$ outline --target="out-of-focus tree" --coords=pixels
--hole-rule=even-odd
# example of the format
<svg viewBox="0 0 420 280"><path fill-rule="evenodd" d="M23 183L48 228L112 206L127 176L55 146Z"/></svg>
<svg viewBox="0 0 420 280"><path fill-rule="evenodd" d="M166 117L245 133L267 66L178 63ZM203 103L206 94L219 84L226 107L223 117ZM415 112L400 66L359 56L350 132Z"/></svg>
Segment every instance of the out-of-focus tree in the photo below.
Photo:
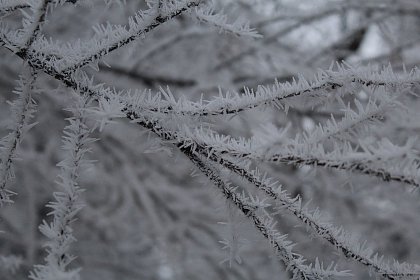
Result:
<svg viewBox="0 0 420 280"><path fill-rule="evenodd" d="M0 0L0 121L0 267L2 279L56 280L61 279L337 279L419 279L420 247L419 159L418 150L420 72L416 67L420 60L420 3L415 0L335 0L222 0L155 0L143 1L91 0Z"/></svg>

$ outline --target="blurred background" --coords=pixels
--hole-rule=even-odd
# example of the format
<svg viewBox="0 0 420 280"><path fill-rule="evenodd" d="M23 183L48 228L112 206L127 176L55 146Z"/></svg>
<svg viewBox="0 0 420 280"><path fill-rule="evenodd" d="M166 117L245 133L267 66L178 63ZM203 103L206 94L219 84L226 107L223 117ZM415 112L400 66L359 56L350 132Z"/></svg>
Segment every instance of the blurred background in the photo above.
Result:
<svg viewBox="0 0 420 280"><path fill-rule="evenodd" d="M217 189L198 172L193 172L193 165L169 144L163 143L147 131L123 120L110 125L93 137L101 139L93 144L90 158L96 161L92 168L83 173L81 185L86 189L83 199L86 205L73 225L77 241L71 250L77 257L73 265L82 267L82 277L89 280L130 279L170 280L177 279L287 279L288 275L274 254L270 245L242 215L228 205ZM256 89L259 85L291 81L299 75L311 79L318 68L328 69L333 61L344 61L353 64L378 66L391 64L395 72L418 66L420 61L420 2L416 0L383 1L275 0L216 0L216 10L223 10L233 21L238 18L249 22L263 37L254 39L222 33L183 14L140 39L107 56L97 69L87 69L97 83L104 83L119 89L157 89L169 87L175 96L183 95L192 100L209 99L218 94L219 90L242 92L244 86ZM375 251L403 262L420 263L420 212L419 193L407 185L386 182L360 174L320 168L260 164L261 168L279 181L293 195L301 195L304 201L326 212L334 223L366 239ZM37 228L43 219L48 220L46 204L53 199L52 194L56 189L57 163L62 160L61 137L69 113L64 110L71 102L70 90L47 76L41 74L36 86L41 90L34 96L38 105L36 116L37 125L29 131L19 149L19 159L15 165L14 204L2 208L0 214L0 255L14 255L22 257L23 265L16 272L2 271L0 279L25 279L34 264L43 263L45 240ZM303 103L287 112L273 108L249 110L229 119L218 117L209 120L218 132L248 138L268 130L290 127L287 136L292 138L297 132L310 131L333 115L339 119L343 114L333 106L307 104ZM124 24L135 11L147 8L145 1L129 0L124 2L94 0L56 8L45 26L45 36L65 42L90 38L94 32L92 25L103 23ZM314 236L295 219L287 215L278 215L278 228L297 244L296 250L312 262L317 257L325 263L337 261L340 269L350 269L357 279L369 279L369 271L360 265L337 254L330 244ZM10 114L6 101L16 98L12 92L24 63L5 49L0 48L0 121L5 122ZM415 118L398 123L390 116L382 126L370 132L377 138L386 136L396 143L404 143L408 136L419 134L420 124ZM1 15L0 21L18 27L21 22L21 11ZM223 240L238 239L238 248L224 248ZM232 178L233 182L254 193L243 181ZM367 93L362 91L355 98L367 103ZM413 111L420 105L414 96L410 102ZM7 132L1 125L0 137Z"/></svg>

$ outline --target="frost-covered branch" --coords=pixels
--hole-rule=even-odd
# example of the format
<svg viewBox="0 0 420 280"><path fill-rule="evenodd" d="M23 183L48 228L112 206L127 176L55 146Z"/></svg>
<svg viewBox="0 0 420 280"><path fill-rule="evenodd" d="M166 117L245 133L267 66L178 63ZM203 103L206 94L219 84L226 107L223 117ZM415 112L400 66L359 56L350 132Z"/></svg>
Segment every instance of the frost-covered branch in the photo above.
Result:
<svg viewBox="0 0 420 280"><path fill-rule="evenodd" d="M214 114L233 113L243 109L234 109L230 111L226 109L239 103L233 101L239 101L247 98L245 97L241 99L219 97L220 101L217 99L206 104L205 102L195 103L182 99L175 101L170 92L161 91L166 96L164 100L160 95L151 96L151 92L147 91L143 93L136 92L128 100L124 100L129 106L138 110L147 110L164 113L175 112L179 114L193 115L197 114L206 116L211 112ZM403 77L399 77L393 73L391 68L387 67L380 72L373 72L369 70L359 72L352 68L345 70L342 69L326 76L336 76L336 82L331 83L325 82L329 86L334 85L339 86L338 82L341 78L341 85L347 85L343 80L358 81L363 84L373 86L384 86L388 84L395 87L410 88L418 85L419 77L418 69L414 69ZM366 174L377 176L387 181L392 180L408 183L417 186L418 184L417 176L413 176L408 174L402 174L397 169L391 172L383 168L376 169L360 162L349 164L344 161L325 161L313 156L304 160L305 157L288 154L282 158L296 159L297 162L343 169L361 171ZM100 85L94 86L93 81L86 78L82 79L80 84L76 81L74 77L61 75L52 70L41 68L48 74L62 81L67 85L74 89L78 88L97 98L101 96L111 96L117 94L111 89ZM276 89L296 87L303 87L303 84L308 84L306 81L299 84L277 84ZM242 151L232 150L228 152L235 154L242 153L242 157L252 157L249 153L250 149L246 146ZM267 96L260 91L258 95L248 96L249 100L255 101ZM273 95L276 93L275 88L271 89L262 87L261 89L268 93ZM297 94L300 95L300 91L288 93L285 89L283 95L291 97ZM273 156L272 161L283 161L278 160L280 157ZM357 73L357 77L352 77L351 73ZM311 92L308 88L302 92ZM348 76L344 75L341 71L348 73ZM222 106L218 105L222 102L226 103ZM214 149L215 146L210 145L210 149ZM368 108L378 108L373 105ZM203 107L206 109L199 109L196 107ZM225 147L225 143L218 143ZM312 86L312 90L317 86ZM389 104L385 102L381 104Z"/></svg>
<svg viewBox="0 0 420 280"><path fill-rule="evenodd" d="M34 93L34 84L36 77L35 73L27 69L26 70L20 79L14 93L18 95L17 99L10 103L12 117L6 127L11 131L0 140L0 204L13 201L9 198L14 193L8 189L9 182L14 178L13 163L16 157L18 146L22 141L26 132L37 123L29 124L29 123L35 112L36 105L31 95Z"/></svg>
<svg viewBox="0 0 420 280"><path fill-rule="evenodd" d="M185 153L197 153L204 157L206 157L216 163L218 163L242 177L274 199L278 204L278 210L283 213L285 208L290 213L307 225L316 233L334 246L348 258L353 259L374 270L387 279L399 279L402 277L415 277L419 271L419 267L403 263L399 264L394 261L392 264L384 261L361 241L357 240L341 228L335 227L325 220L321 212L317 210L310 210L306 207L303 207L300 197L293 198L270 178L256 170L251 172L229 160L223 157L218 156L216 151L214 151L210 148L206 148L191 139L182 140L173 133L164 130L157 124L140 122L140 124L150 129L165 139L171 141L178 140L179 142L175 144Z"/></svg>
<svg viewBox="0 0 420 280"><path fill-rule="evenodd" d="M340 67L338 71L321 71L318 75L319 79L311 84L303 79L298 82L281 84L277 83L271 88L261 86L254 95L250 90L243 97L237 94L233 97L229 96L220 96L212 101L195 103L184 99L176 101L170 92L162 91L163 99L161 95L153 95L148 91L141 93L137 92L125 101L130 106L139 110L148 110L153 112L168 113L175 112L182 115L201 115L201 116L238 113L246 108L253 108L258 105L273 102L287 98L298 96L304 93L314 93L320 89L347 87L349 83L358 83L366 86L379 87L387 86L401 88L401 91L408 90L419 85L419 71L415 69L401 76L394 74L390 67L386 67L381 72L376 72L369 68L357 69ZM94 86L93 81L86 78L78 82L73 76L57 73L50 65L33 58L28 62L74 89L80 89L95 97L115 95L115 91L102 85ZM345 162L325 163L319 162L313 157L305 162L325 166L345 168L346 166L352 170L363 170L363 173L378 176L386 180L394 180L417 185L415 177L410 176L395 172L388 172L382 168L378 170L355 164L348 166ZM247 158L249 150L242 155ZM235 155L239 151L231 151ZM286 106L291 106L290 101Z"/></svg>
<svg viewBox="0 0 420 280"><path fill-rule="evenodd" d="M242 212L252 220L259 231L272 243L274 248L286 266L287 269L292 271L296 279L325 279L330 277L349 276L348 271L337 271L336 267L330 266L325 270L317 260L315 266L307 266L303 264L304 260L303 257L291 252L291 243L285 240L285 236L280 234L275 230L272 218L261 218L254 212L259 209L245 202L243 197L235 193L233 189L226 185L217 172L196 155L196 149L191 149L190 143L180 142L175 144L223 193L225 197L232 201ZM135 112L126 112L128 118L133 119L137 123L155 133L166 141L172 141L176 139L170 131L166 131L160 127L158 123L151 122L146 120L140 121ZM112 107L118 108L118 104ZM207 157L206 153L201 156Z"/></svg>
<svg viewBox="0 0 420 280"><path fill-rule="evenodd" d="M305 265L303 257L297 254L292 252L293 243L286 240L286 235L283 235L275 229L275 223L271 217L262 218L256 212L260 206L251 204L247 202L245 197L236 193L234 188L231 187L224 182L216 171L202 160L189 149L181 148L181 151L208 177L221 191L226 198L236 205L243 214L252 220L255 226L270 242L285 265L287 270L290 270L293 274L293 279L327 279L331 277L347 276L351 275L346 271L338 271L330 266L328 269L321 268L319 262L313 267Z"/></svg>
<svg viewBox="0 0 420 280"><path fill-rule="evenodd" d="M419 165L414 153L413 146L415 142L414 138L409 140L404 146L399 146L392 144L389 140L385 139L373 144L365 143L361 141L358 142L362 151L358 151L348 142L335 146L330 152L326 151L321 144L304 144L298 139L282 146L282 148L268 147L257 139L236 139L229 136L220 135L205 129L198 129L194 130L184 130L184 133L177 133L178 141L185 141L196 147L200 147L209 155L216 153L223 155L229 155L241 159L251 159L268 162L303 165L318 166L343 170L360 172L364 174L377 177L385 181L391 181L402 182L413 186L418 187L420 182Z"/></svg>
<svg viewBox="0 0 420 280"><path fill-rule="evenodd" d="M196 152L222 165L232 171L243 177L260 189L264 191L277 202L279 203L279 212L285 208L292 214L306 224L320 236L333 245L344 254L347 258L351 258L373 269L380 275L388 279L399 279L402 277L408 277L412 278L416 276L418 272L418 267L407 264L399 264L395 262L391 264L386 262L363 243L355 239L341 228L336 228L328 222L323 219L321 214L318 210L312 211L303 206L300 197L292 198L279 186L275 187L276 183L273 183L272 180L264 175L260 175L258 171L253 172L249 172L235 164L223 158L216 156L216 154L203 148L197 143L191 142L191 139L184 142L178 142L177 145L184 153L193 154ZM176 137L168 131L164 132L151 123L143 123L143 125L167 140L173 141ZM189 156L193 162L195 161Z"/></svg>
<svg viewBox="0 0 420 280"><path fill-rule="evenodd" d="M74 54L75 58L72 58L71 53L62 57L67 60L60 70L64 73L71 73L77 69L82 67L90 63L97 61L109 53L137 39L142 37L162 24L200 4L203 0L183 0L172 4L161 14L156 14L156 11L154 7L150 8L149 10L137 12L134 16L129 18L129 22L127 26L113 26L109 25L105 26L98 26L96 30L98 35L84 46L71 46L68 50L74 49L77 51Z"/></svg>
<svg viewBox="0 0 420 280"><path fill-rule="evenodd" d="M353 259L366 266L373 269L377 273L387 279L413 278L420 273L420 267L404 263L399 264L395 260L391 263L383 261L383 257L381 257L366 245L366 242L362 242L347 232L341 227L336 227L324 218L323 213L318 210L311 210L306 206L302 206L302 199L298 196L293 198L279 185L272 179L265 174L261 174L257 169L250 171L224 158L218 157L213 154L209 157L214 161L244 178L257 188L263 191L276 202L279 213L283 213L285 210L300 220L305 224L319 236L330 243L346 257Z"/></svg>
<svg viewBox="0 0 420 280"><path fill-rule="evenodd" d="M119 90L96 82L80 68L89 65L97 69L101 59L110 52L144 36L172 18L182 14L187 14L226 32L238 35L257 35L247 24L239 24L211 10L195 9L203 1L195 0L166 1L160 0L146 1L150 9L136 13L125 26L106 25L94 27L95 35L91 38L66 44L39 36L48 3L62 3L66 1L34 0L31 17L26 14L23 32L10 30L5 24L0 27L0 44L24 60L35 71L41 71L99 103L97 108L72 112L77 116L70 119L70 124L65 131L65 145L66 159L60 163L60 176L58 180L61 191L53 194L56 201L51 203L53 222L41 224L41 230L48 239L46 263L35 267L30 277L37 280L79 279L79 270L69 266L73 258L70 254L70 246L73 241L72 222L81 208L80 197L82 190L78 184L79 171L84 163L83 154L89 150L85 146L93 140L88 137L90 131L83 121L83 112L97 115L99 130L116 118L124 118L145 128L159 136L159 146L163 142L172 144L182 152L201 170L242 213L246 215L269 241L286 266L292 270L296 278L321 279L338 276L345 276L348 272L339 272L334 268L324 270L317 260L314 265L305 265L301 256L292 252L292 245L278 231L271 215L258 198L238 193L238 188L232 188L222 174L229 170L262 191L276 203L268 208L276 213L287 213L297 218L315 233L333 245L341 254L370 268L379 276L389 279L414 278L418 267L404 264L389 264L358 240L341 228L333 226L319 211L303 206L299 196L294 198L257 169L250 168L251 163L272 162L333 168L349 172L355 171L388 181L397 181L419 186L419 161L416 150L417 146L415 138L409 138L405 145L397 146L382 136L383 130L374 137L363 138L367 133L376 132L375 128L390 112L392 123L401 109L406 110L401 100L417 102L416 94L420 86L420 74L417 68L409 72L395 73L390 66L380 69L339 64L326 70L319 70L313 78L308 80L302 76L290 83L275 82L272 86L260 86L255 90L244 88L244 94L220 91L219 96L209 100L190 101L184 96L178 98L168 89L161 88L157 93L150 90ZM268 106L279 107L287 113L289 108L300 108L304 104L315 107L322 104L333 105L335 110L342 110L343 118L334 117L312 130L312 134L293 131L272 137L260 134L250 139L238 139L216 133L211 129L221 117ZM153 61L160 59L154 54L160 54L180 39L201 34L201 29L191 30L180 36L174 36L153 45L158 47L144 55L154 55ZM111 71L143 78L147 82L169 83L167 79L126 71L122 66ZM208 85L210 78L197 71L187 83L175 81L177 85ZM309 22L317 20L312 10L307 12L314 17L302 17L279 31L283 35L299 27L305 19ZM139 180L130 165L122 175L136 185ZM403 143L400 137L389 136L394 143ZM0 0L0 11L7 5L10 1ZM371 4L383 12L383 6L391 6L387 5ZM330 15L321 9L320 19ZM187 24L183 18L179 22L179 28ZM368 101L363 102L362 93L367 93ZM298 122L293 114L291 128ZM352 101L350 94L361 95ZM170 27L162 32L171 33ZM274 60L271 69L277 68ZM343 104L351 99L351 105ZM152 219L156 220L160 215L154 215ZM336 8L333 13L343 12ZM136 159L128 164L134 166ZM6 183L4 194L8 195ZM345 6L345 0L338 5ZM171 147L163 147L167 152Z"/></svg>
<svg viewBox="0 0 420 280"><path fill-rule="evenodd" d="M402 92L420 86L420 72L415 68L411 72L400 75L395 74L390 66L386 67L379 71L374 70L370 67L362 68L338 65L339 69L336 72L331 69L326 71L320 70L312 82L302 77L297 81L281 83L277 82L270 86L259 86L256 92L248 88L244 88L244 94L240 94L236 92L228 92L225 94L220 91L220 95L209 101L202 100L198 102L192 102L183 98L176 100L169 90L161 90L161 93L150 98L147 92L141 96L136 96L140 104L133 104L139 107L143 106L148 110L163 113L173 113L181 115L188 115L203 116L236 114L240 112L258 107L269 105L282 108L287 111L289 107L294 107L296 102L295 97L316 98L318 103L323 100L336 98L347 93L357 93L363 87L375 88L382 87L398 88Z"/></svg>
<svg viewBox="0 0 420 280"><path fill-rule="evenodd" d="M90 150L87 146L95 140L89 137L91 131L85 123L86 119L84 111L90 100L86 97L80 98L76 107L71 109L74 117L68 119L69 125L64 129L63 144L63 149L65 152L65 159L58 164L61 170L57 183L61 190L54 193L55 202L50 202L47 206L53 209L50 213L53 217L53 221L49 223L45 221L40 225L41 232L47 237L48 241L46 244L47 250L46 265L36 265L34 269L30 274L30 278L36 280L54 280L58 279L73 280L79 279L79 269L68 269L67 267L75 257L69 253L70 246L75 240L71 224L75 221L77 213L83 208L80 198L83 190L79 185L79 180L80 172L88 166L89 162L84 157Z"/></svg>
<svg viewBox="0 0 420 280"><path fill-rule="evenodd" d="M318 168L318 166L354 172L358 172L370 176L377 177L387 182L393 181L407 184L416 187L420 187L420 165L416 162L408 160L404 161L404 163L393 162L393 166L383 166L376 164L371 164L363 162L363 160L359 161L355 160L353 161L349 161L345 158L333 158L328 155L323 158L320 156L306 156L282 155L276 154L269 158L268 161L279 163L314 166Z"/></svg>
<svg viewBox="0 0 420 280"><path fill-rule="evenodd" d="M20 52L26 53L31 46L34 41L37 37L44 22L47 11L49 4L54 0L41 0L37 1L32 1L28 3L30 3L33 14L31 17L23 19L23 24L26 35L24 39L23 46Z"/></svg>
<svg viewBox="0 0 420 280"><path fill-rule="evenodd" d="M397 111L406 111L407 109L402 103L397 100L397 96L390 96L385 92L380 92L377 97L370 98L365 106L357 99L354 100L354 104L358 111L352 109L348 103L347 107L340 98L340 102L345 109L342 109L344 115L338 122L333 116L323 124L316 126L314 130L309 133L299 134L293 142L294 145L312 145L325 142L328 139L352 141L357 143L358 142L351 139L356 135L362 135L361 131L365 131L369 132L369 129L375 125L381 124L381 120L385 119L386 114ZM381 100L378 103L377 99Z"/></svg>
<svg viewBox="0 0 420 280"><path fill-rule="evenodd" d="M14 11L18 9L24 8L28 8L29 7L28 2L27 0L0 0L0 13L8 13Z"/></svg>
<svg viewBox="0 0 420 280"><path fill-rule="evenodd" d="M355 67L344 64L337 64L337 70L333 70L333 65L327 70L319 70L311 82L301 76L298 81L281 83L277 82L270 86L259 86L256 91L244 87L244 94L228 92L224 95L221 90L219 96L209 101L203 100L192 102L183 98L176 100L170 91L162 90L152 97L148 91L134 93L136 99L140 104L132 104L147 110L168 114L173 113L182 115L205 116L236 114L246 110L269 105L283 108L286 112L290 107L294 107L295 97L315 98L319 103L324 99L332 99L347 93L358 93L361 87L376 88L389 88L396 89L400 92L411 91L415 88L420 86L420 71L415 67L409 72L405 72L401 74L394 73L390 65L379 70L372 67ZM82 87L86 90L91 91L86 85L81 85L73 78L71 73L57 71L56 65L45 60L47 54L37 53L28 57L28 63L32 66L63 82L74 89ZM104 92L110 92L114 90L103 85L95 88L94 95L100 95ZM8 47L13 51L13 46Z"/></svg>
<svg viewBox="0 0 420 280"><path fill-rule="evenodd" d="M280 203L280 209L285 208L316 232L320 236L325 239L341 251L346 257L351 258L373 269L380 275L388 279L398 279L402 277L414 277L418 271L417 267L406 264L390 264L382 261L380 257L362 243L355 240L341 228L336 228L327 222L322 220L322 216L319 211L312 211L302 207L300 197L292 198L280 187L275 188L270 179L260 175L257 170L253 173L249 172L226 159L215 155L219 152L229 155L235 155L238 151L222 151L209 144L203 147L202 144L195 141L190 137L182 138L181 134L173 133L162 128L159 124L142 120L135 112L127 114L136 122L151 130L156 133L165 140L174 141L178 141L177 146L185 153L198 153L222 165L232 171L243 177L260 189L264 191L271 197ZM229 146L225 141L219 141L224 145ZM244 147L244 150L250 150L250 146ZM389 150L389 147L383 147L385 148ZM216 135L214 139L218 139ZM384 154L380 152L376 154ZM406 151L407 149L401 149Z"/></svg>

